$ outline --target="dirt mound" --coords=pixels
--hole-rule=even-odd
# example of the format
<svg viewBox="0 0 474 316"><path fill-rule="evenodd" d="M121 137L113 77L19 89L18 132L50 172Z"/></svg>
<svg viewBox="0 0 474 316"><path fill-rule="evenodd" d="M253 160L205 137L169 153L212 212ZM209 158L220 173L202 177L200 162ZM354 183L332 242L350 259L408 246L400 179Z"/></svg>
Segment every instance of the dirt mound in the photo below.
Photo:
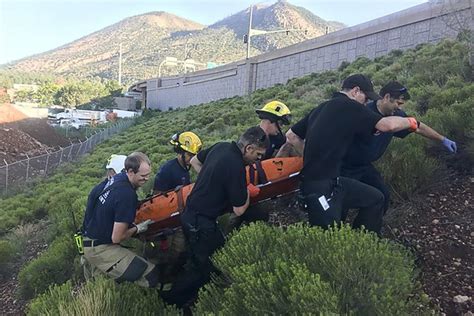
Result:
<svg viewBox="0 0 474 316"><path fill-rule="evenodd" d="M29 135L19 130L11 128L0 128L0 161L2 164L4 159L9 163L24 159L28 156L32 157L33 156L45 153L48 147L44 145Z"/></svg>
<svg viewBox="0 0 474 316"><path fill-rule="evenodd" d="M41 154L46 153L46 150L50 151L54 151L62 147L66 147L70 145L70 141L66 138L59 134L48 124L46 119L40 119L28 118L0 124L0 165L3 165L3 158L9 163L24 159L28 156L31 157ZM21 117L18 115L7 118L8 120Z"/></svg>
<svg viewBox="0 0 474 316"><path fill-rule="evenodd" d="M5 105L0 105L0 124L3 123L8 123L17 121L22 120L28 118L26 115L21 112L17 110L10 104L3 104Z"/></svg>
<svg viewBox="0 0 474 316"><path fill-rule="evenodd" d="M44 145L53 148L65 147L70 145L70 141L66 138L56 132L56 130L47 123L47 119L28 118L18 121L6 124L4 127L17 129L29 135Z"/></svg>

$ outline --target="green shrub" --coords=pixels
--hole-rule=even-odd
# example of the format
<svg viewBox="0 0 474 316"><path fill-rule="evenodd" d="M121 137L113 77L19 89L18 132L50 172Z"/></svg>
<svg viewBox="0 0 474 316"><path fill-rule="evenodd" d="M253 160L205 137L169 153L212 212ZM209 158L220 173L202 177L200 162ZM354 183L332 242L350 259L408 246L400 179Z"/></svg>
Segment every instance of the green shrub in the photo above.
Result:
<svg viewBox="0 0 474 316"><path fill-rule="evenodd" d="M12 261L16 254L16 249L12 243L10 241L6 240L0 240L0 276L5 276L9 274L10 270L10 266Z"/></svg>
<svg viewBox="0 0 474 316"><path fill-rule="evenodd" d="M73 264L76 253L75 245L72 236L67 235L56 239L49 247L47 251L32 261L22 268L18 276L19 282L19 291L21 296L27 300L47 290L50 285L55 284L62 284L72 277L74 266Z"/></svg>
<svg viewBox="0 0 474 316"><path fill-rule="evenodd" d="M262 224L253 224L243 228L231 237L227 244L212 259L222 274L200 291L196 311L198 315L213 314L245 315L274 314L315 314L400 315L412 313L418 301L418 289L415 283L414 258L406 249L399 245L388 241L379 239L373 234L353 230L346 226L339 229L324 230L303 225L290 226L287 230Z"/></svg>
<svg viewBox="0 0 474 316"><path fill-rule="evenodd" d="M425 148L428 141L422 137L415 135L410 135L403 139L394 139L382 159L376 163L377 168L396 194L394 195L404 199L408 199L424 188L435 179L437 170L443 165L434 158L427 155Z"/></svg>
<svg viewBox="0 0 474 316"><path fill-rule="evenodd" d="M166 305L161 299L156 289L144 289L130 283L118 284L109 279L102 278L98 278L93 281L88 282L79 289L74 289L70 280L62 285L53 286L45 293L39 296L29 304L27 314L30 315L73 315L79 316L100 315L179 315L180 313L172 307Z"/></svg>

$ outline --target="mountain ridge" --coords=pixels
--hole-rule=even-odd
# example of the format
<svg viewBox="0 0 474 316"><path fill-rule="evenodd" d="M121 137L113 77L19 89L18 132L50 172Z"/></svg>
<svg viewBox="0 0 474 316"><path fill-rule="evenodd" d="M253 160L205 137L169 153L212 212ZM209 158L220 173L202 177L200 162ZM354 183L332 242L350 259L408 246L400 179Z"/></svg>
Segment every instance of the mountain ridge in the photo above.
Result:
<svg viewBox="0 0 474 316"><path fill-rule="evenodd" d="M175 75L184 69L158 66L167 57L175 57L179 60L192 59L197 62L196 70L204 68L207 63L223 64L245 59L246 46L241 39L248 30L249 7L207 26L163 11L154 11L129 17L54 49L5 64L0 68L26 72L49 72L58 75L70 75L81 78L94 77L113 79L118 78L119 47L122 43L122 78L128 83L157 76L160 71L162 76ZM271 31L277 30L292 29L288 34L284 32L252 37L251 44L251 56L281 48L337 30L343 27L342 23L325 20L305 9L280 0L273 4L254 6L252 28Z"/></svg>

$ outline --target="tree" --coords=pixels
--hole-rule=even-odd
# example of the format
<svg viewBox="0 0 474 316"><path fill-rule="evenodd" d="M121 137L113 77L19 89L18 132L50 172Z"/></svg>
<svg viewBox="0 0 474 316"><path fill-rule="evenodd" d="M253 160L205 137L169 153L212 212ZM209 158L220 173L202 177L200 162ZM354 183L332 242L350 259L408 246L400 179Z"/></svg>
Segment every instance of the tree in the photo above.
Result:
<svg viewBox="0 0 474 316"><path fill-rule="evenodd" d="M56 84L52 83L46 83L42 85L41 85L39 89L37 90L35 94L41 105L45 106L49 106L55 104L56 104L56 100L58 91L60 90L60 86Z"/></svg>

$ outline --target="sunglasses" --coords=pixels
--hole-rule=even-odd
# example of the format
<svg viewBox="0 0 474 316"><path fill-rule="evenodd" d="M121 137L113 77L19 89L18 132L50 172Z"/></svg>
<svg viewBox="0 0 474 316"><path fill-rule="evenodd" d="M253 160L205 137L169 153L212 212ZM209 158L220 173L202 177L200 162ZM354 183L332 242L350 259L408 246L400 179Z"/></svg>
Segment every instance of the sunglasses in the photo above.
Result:
<svg viewBox="0 0 474 316"><path fill-rule="evenodd" d="M403 94L407 93L408 91L409 90L405 87L398 89L394 89L390 91L395 92L397 92Z"/></svg>

